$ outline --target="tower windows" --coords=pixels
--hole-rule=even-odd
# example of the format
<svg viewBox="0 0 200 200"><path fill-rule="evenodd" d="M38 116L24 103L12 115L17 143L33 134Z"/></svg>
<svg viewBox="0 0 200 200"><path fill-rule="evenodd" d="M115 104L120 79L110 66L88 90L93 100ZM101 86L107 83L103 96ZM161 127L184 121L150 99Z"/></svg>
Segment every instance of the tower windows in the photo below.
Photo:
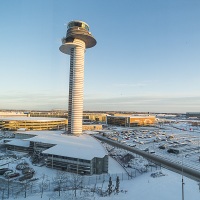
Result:
<svg viewBox="0 0 200 200"><path fill-rule="evenodd" d="M76 26L77 27L81 27L87 30L88 32L89 30L89 26L86 24L82 22L77 21L73 21L68 24L68 29Z"/></svg>

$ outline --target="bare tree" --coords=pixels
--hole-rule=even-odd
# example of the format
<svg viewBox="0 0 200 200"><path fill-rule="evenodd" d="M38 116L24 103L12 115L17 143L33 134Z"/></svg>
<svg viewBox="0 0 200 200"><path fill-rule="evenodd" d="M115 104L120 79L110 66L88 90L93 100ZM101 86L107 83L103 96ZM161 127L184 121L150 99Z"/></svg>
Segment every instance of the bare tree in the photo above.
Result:
<svg viewBox="0 0 200 200"><path fill-rule="evenodd" d="M39 184L41 192L41 198L42 198L44 190L46 190L48 188L47 177L44 173L42 176L42 182Z"/></svg>
<svg viewBox="0 0 200 200"><path fill-rule="evenodd" d="M116 182L115 190L118 195L119 192L119 187L120 183L119 176L118 177L117 175Z"/></svg>
<svg viewBox="0 0 200 200"><path fill-rule="evenodd" d="M30 188L30 181L26 180L28 179L24 180L23 182L21 182L19 190L17 190L16 194L15 192L16 197L18 197L16 196L20 194L20 192L24 192L24 198L28 197L27 196L28 191Z"/></svg>
<svg viewBox="0 0 200 200"><path fill-rule="evenodd" d="M0 188L0 189L2 193L2 200L4 199L4 194L5 188Z"/></svg>
<svg viewBox="0 0 200 200"><path fill-rule="evenodd" d="M62 188L64 188L67 184L68 177L66 173L61 171L57 171L56 175L53 180L56 185L55 191L56 190L60 191L59 192L59 196L60 196L60 192Z"/></svg>
<svg viewBox="0 0 200 200"><path fill-rule="evenodd" d="M74 195L76 198L77 194L77 190L79 189L82 189L83 185L83 177L81 175L77 174L71 174L69 179L69 183L72 189L73 191L74 189Z"/></svg>
<svg viewBox="0 0 200 200"><path fill-rule="evenodd" d="M109 197L111 195L112 191L112 180L110 176L108 186L108 191Z"/></svg>
<svg viewBox="0 0 200 200"><path fill-rule="evenodd" d="M25 190L24 196L26 199L27 193L27 180L26 178L24 185L24 192Z"/></svg>

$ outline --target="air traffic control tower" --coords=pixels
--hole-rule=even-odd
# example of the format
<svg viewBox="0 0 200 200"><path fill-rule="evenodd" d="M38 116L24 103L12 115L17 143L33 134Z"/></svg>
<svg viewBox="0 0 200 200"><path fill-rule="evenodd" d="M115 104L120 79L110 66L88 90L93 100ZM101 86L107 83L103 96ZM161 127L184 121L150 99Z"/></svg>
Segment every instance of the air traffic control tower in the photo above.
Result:
<svg viewBox="0 0 200 200"><path fill-rule="evenodd" d="M68 112L68 133L79 136L82 132L83 105L83 100L84 78L84 54L86 48L90 48L96 45L96 41L89 31L89 25L82 21L72 21L68 23L68 24L66 37L62 39L62 44L59 49L63 53L70 55L70 66L69 89Z"/></svg>

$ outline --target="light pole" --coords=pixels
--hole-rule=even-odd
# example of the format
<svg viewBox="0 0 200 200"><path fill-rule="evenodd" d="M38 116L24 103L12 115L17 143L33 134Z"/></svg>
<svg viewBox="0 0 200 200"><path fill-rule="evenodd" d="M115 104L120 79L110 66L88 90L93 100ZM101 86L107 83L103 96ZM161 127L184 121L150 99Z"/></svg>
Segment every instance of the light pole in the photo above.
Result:
<svg viewBox="0 0 200 200"><path fill-rule="evenodd" d="M2 192L2 200L4 199L4 192L5 188L1 188Z"/></svg>
<svg viewBox="0 0 200 200"><path fill-rule="evenodd" d="M8 175L8 186L7 184L8 188L8 191L7 196L8 194L8 198L9 200L10 188L10 179Z"/></svg>
<svg viewBox="0 0 200 200"><path fill-rule="evenodd" d="M27 194L27 180L26 178L25 185L25 191L24 198L26 198Z"/></svg>
<svg viewBox="0 0 200 200"><path fill-rule="evenodd" d="M49 192L50 190L50 180L48 178L47 180L49 183Z"/></svg>
<svg viewBox="0 0 200 200"><path fill-rule="evenodd" d="M184 200L184 183L185 185L183 178L183 154L182 157L182 200Z"/></svg>

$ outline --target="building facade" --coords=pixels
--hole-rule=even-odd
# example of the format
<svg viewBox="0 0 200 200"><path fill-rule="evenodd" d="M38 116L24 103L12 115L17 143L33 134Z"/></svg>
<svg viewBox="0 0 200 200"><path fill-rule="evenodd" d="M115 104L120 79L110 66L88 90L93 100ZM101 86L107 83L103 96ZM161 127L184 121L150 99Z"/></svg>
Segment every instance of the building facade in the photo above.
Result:
<svg viewBox="0 0 200 200"><path fill-rule="evenodd" d="M186 118L190 118L193 119L191 118L196 119L194 118L199 119L200 119L200 112L186 112Z"/></svg>
<svg viewBox="0 0 200 200"><path fill-rule="evenodd" d="M56 130L65 129L66 125L66 119L62 118L53 118L35 117L16 117L12 118L0 118L0 129L5 130L10 130L15 131L19 129L23 128L27 130Z"/></svg>
<svg viewBox="0 0 200 200"><path fill-rule="evenodd" d="M99 122L106 122L106 118L107 114L103 113L83 113L83 120L87 120Z"/></svg>
<svg viewBox="0 0 200 200"><path fill-rule="evenodd" d="M156 120L155 116L107 116L107 124L110 125L120 126L127 127L142 126L146 126L155 124Z"/></svg>
<svg viewBox="0 0 200 200"><path fill-rule="evenodd" d="M88 175L99 174L108 173L108 156L106 155L102 158L95 157L92 159L84 159L71 157L65 156L56 155L50 154L46 154L44 152L44 155L46 155L47 159L46 160L46 166L50 168L57 169L73 173L75 173L83 175Z"/></svg>

